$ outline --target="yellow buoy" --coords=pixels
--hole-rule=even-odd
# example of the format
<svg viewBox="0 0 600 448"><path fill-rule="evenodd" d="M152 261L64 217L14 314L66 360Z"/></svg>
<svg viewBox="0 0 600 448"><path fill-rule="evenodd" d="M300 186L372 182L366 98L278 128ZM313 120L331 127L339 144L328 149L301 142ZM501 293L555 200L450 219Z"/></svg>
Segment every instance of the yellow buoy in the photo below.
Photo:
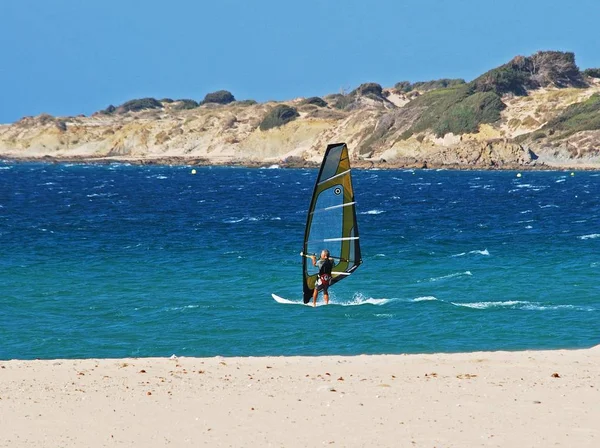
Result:
<svg viewBox="0 0 600 448"><path fill-rule="evenodd" d="M570 175L573 176L576 174L573 172L572 171Z"/></svg>
<svg viewBox="0 0 600 448"><path fill-rule="evenodd" d="M515 175L519 178L523 175L521 173L517 173L517 175Z"/></svg>
<svg viewBox="0 0 600 448"><path fill-rule="evenodd" d="M192 175L195 175L196 174L196 170L194 169L192 169L191 172Z"/></svg>

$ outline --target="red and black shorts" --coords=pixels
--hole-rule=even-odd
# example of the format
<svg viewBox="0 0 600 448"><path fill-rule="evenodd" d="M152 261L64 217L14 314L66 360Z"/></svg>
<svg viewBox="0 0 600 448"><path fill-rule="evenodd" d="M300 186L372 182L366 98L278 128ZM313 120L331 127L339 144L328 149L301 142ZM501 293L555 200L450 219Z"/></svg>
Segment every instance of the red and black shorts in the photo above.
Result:
<svg viewBox="0 0 600 448"><path fill-rule="evenodd" d="M320 292L321 290L322 292L327 293L329 285L330 285L331 277L329 274L320 274L317 280L316 285L316 290Z"/></svg>

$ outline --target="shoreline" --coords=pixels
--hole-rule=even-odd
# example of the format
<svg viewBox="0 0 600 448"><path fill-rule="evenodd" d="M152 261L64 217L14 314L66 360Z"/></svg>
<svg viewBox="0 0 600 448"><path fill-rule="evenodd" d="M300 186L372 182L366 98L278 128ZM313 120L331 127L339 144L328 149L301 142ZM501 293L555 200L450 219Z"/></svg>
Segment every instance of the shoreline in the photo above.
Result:
<svg viewBox="0 0 600 448"><path fill-rule="evenodd" d="M0 161L12 163L36 163L59 164L71 163L95 165L121 164L157 166L221 167L263 168L275 165L280 168L318 168L321 163L293 158L289 160L235 160L221 161L202 158L192 158L171 156L167 157L145 158L110 157L53 157L48 155L40 157L13 157L0 155ZM353 169L376 169L385 170L424 169L458 171L600 171L600 166L585 164L571 164L557 165L535 164L530 165L508 164L500 166L488 166L453 164L435 164L416 161L408 163L396 161L392 162L376 160L356 160L351 162Z"/></svg>
<svg viewBox="0 0 600 448"><path fill-rule="evenodd" d="M174 446L205 444L212 446L424 446L460 447L465 446L597 446L600 441L600 405L600 345L588 349L437 354L282 357L145 358L0 361L0 406L4 422L0 440L2 446L85 446L94 447L119 445Z"/></svg>

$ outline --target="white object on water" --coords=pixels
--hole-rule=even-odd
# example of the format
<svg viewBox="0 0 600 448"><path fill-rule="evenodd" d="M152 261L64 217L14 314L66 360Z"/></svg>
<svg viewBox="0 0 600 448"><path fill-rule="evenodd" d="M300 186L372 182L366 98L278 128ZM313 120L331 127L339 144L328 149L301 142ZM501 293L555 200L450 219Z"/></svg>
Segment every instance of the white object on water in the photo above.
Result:
<svg viewBox="0 0 600 448"><path fill-rule="evenodd" d="M277 302L281 304L290 304L301 305L305 305L304 303L300 301L292 301L284 298L275 294L272 294L273 299ZM312 305L312 301L311 300L310 304L307 303L306 305Z"/></svg>

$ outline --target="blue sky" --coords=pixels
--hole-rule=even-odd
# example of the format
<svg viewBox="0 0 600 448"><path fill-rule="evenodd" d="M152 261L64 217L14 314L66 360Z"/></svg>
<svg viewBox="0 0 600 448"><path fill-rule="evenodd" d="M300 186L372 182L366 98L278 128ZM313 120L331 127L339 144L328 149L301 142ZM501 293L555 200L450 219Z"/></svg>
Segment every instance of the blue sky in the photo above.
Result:
<svg viewBox="0 0 600 448"><path fill-rule="evenodd" d="M221 89L230 90L237 99L284 100L302 96L323 95L351 89L366 81L391 86L400 80L420 81L441 78L463 78L469 80L519 54L528 55L540 50L574 51L579 68L600 67L600 48L597 34L600 0L582 0L570 3L556 0L458 0L454 1L434 0L287 0L195 0L0 0L0 123L13 122L24 116L45 113L56 115L90 114L111 104L118 105L130 99L145 97L202 99L206 93Z"/></svg>

